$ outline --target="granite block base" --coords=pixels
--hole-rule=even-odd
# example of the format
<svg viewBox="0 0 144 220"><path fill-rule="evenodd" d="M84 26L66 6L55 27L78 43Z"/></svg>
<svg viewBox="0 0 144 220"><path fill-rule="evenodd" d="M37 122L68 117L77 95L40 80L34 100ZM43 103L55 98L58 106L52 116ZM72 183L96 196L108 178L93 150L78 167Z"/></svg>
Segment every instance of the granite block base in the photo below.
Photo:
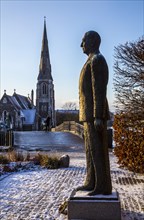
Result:
<svg viewBox="0 0 144 220"><path fill-rule="evenodd" d="M68 220L121 220L121 213L120 202L119 197L117 192L112 192L112 194L110 195L102 195L88 196L88 191L74 191L71 196L68 202Z"/></svg>

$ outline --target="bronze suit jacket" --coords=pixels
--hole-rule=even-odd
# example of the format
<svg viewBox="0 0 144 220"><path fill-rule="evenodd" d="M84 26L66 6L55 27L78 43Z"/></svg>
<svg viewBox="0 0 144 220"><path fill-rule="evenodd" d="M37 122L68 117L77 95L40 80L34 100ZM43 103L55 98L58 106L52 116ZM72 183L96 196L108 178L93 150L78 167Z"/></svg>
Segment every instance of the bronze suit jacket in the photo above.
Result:
<svg viewBox="0 0 144 220"><path fill-rule="evenodd" d="M88 59L84 65L81 71L79 82L79 120L85 122L93 121L95 118L99 119L108 120L109 118L109 109L107 100L106 95L108 79L108 67L105 59L102 54L98 52L88 57Z"/></svg>

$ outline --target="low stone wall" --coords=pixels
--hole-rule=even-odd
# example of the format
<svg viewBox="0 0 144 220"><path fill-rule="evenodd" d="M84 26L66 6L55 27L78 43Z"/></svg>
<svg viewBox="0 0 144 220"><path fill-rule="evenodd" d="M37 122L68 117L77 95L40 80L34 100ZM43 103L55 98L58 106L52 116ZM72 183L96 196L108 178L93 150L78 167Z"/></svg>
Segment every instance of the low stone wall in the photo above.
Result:
<svg viewBox="0 0 144 220"><path fill-rule="evenodd" d="M69 131L74 133L78 135L82 138L84 137L83 132L84 132L83 129L83 125L80 124L75 122L76 121L66 121L64 122L58 126L56 128L55 126L55 131Z"/></svg>
<svg viewBox="0 0 144 220"><path fill-rule="evenodd" d="M75 122L76 121L64 121L63 123L56 127L55 126L55 131L68 131L72 132L76 134L83 139L84 137L84 129L83 125L80 124ZM107 130L108 140L108 148L113 148L113 143L112 145L113 139L113 132L112 128L108 128Z"/></svg>

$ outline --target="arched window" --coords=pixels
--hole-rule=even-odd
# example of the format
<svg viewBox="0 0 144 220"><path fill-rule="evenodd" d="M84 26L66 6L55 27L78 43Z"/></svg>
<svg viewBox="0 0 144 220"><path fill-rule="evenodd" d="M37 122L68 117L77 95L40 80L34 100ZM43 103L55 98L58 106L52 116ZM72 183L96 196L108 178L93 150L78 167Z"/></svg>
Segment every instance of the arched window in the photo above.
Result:
<svg viewBox="0 0 144 220"><path fill-rule="evenodd" d="M47 106L45 104L44 106L44 110L46 113L47 109Z"/></svg>
<svg viewBox="0 0 144 220"><path fill-rule="evenodd" d="M43 83L42 88L42 94L45 95L47 94L47 87L46 83Z"/></svg>
<svg viewBox="0 0 144 220"><path fill-rule="evenodd" d="M4 110L2 115L4 116L2 116L4 123L5 121L7 116L7 112L8 111Z"/></svg>

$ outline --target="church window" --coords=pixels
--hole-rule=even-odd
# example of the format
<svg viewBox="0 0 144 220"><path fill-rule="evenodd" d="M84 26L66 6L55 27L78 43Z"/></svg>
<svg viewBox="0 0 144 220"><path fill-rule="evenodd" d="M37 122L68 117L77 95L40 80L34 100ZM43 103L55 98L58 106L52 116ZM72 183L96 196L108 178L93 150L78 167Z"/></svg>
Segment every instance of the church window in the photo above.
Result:
<svg viewBox="0 0 144 220"><path fill-rule="evenodd" d="M47 93L47 87L46 83L43 83L42 87L42 91L43 95L46 95Z"/></svg>
<svg viewBox="0 0 144 220"><path fill-rule="evenodd" d="M47 106L45 104L44 109L44 111L47 111Z"/></svg>
<svg viewBox="0 0 144 220"><path fill-rule="evenodd" d="M7 116L7 111L5 111L7 110L3 111L3 121L5 121Z"/></svg>
<svg viewBox="0 0 144 220"><path fill-rule="evenodd" d="M5 97L3 100L3 103L7 103L7 99Z"/></svg>

